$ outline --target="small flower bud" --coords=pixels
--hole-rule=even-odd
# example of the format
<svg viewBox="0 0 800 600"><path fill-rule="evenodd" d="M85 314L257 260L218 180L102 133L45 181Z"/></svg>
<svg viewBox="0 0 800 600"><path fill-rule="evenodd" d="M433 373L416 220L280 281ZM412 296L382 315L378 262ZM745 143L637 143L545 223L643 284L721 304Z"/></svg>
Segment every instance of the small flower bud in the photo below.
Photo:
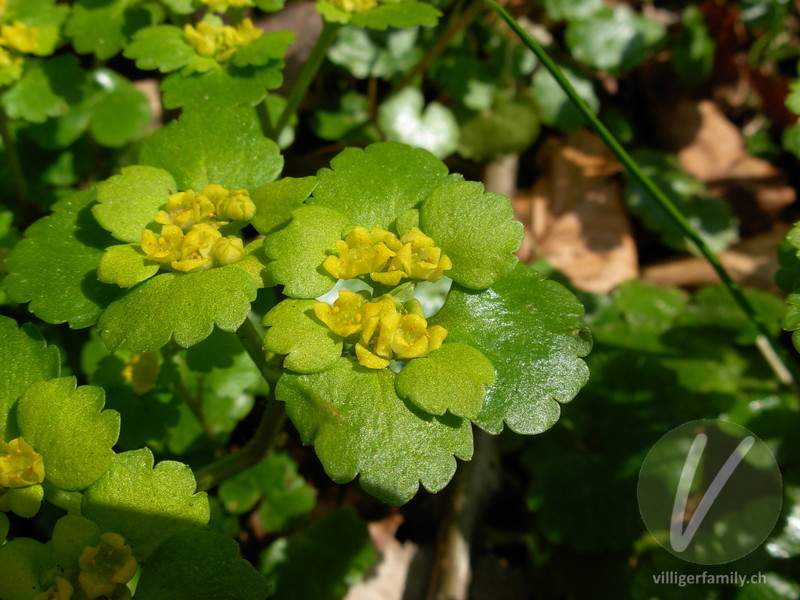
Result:
<svg viewBox="0 0 800 600"><path fill-rule="evenodd" d="M35 451L22 437L18 437L5 444L0 441L0 486L6 488L21 488L41 483L44 479L44 465L42 456Z"/></svg>
<svg viewBox="0 0 800 600"><path fill-rule="evenodd" d="M245 257L245 252L242 240L234 236L227 237L218 239L215 243L211 252L211 257L221 266L233 264L241 260Z"/></svg>
<svg viewBox="0 0 800 600"><path fill-rule="evenodd" d="M93 547L85 547L78 561L80 572L78 578L78 582L86 598L90 600L114 594L119 586L123 586L135 575L138 566L130 546L125 544L124 538L116 533L108 532L100 536L101 543Z"/></svg>
<svg viewBox="0 0 800 600"><path fill-rule="evenodd" d="M220 218L233 221L250 221L255 215L256 211L256 207L250 198L247 190L236 190L228 192L227 196L220 200L217 205L217 213Z"/></svg>

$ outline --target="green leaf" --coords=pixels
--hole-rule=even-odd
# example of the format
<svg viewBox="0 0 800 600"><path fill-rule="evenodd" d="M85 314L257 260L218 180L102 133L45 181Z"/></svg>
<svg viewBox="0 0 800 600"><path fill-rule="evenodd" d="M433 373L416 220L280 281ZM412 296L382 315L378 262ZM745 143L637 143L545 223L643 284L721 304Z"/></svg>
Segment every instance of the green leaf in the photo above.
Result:
<svg viewBox="0 0 800 600"><path fill-rule="evenodd" d="M125 47L124 56L135 61L137 68L144 70L158 70L163 73L175 71L189 64L194 58L196 54L194 48L187 42L181 29L171 25L158 25L139 30L133 37L132 42Z"/></svg>
<svg viewBox="0 0 800 600"><path fill-rule="evenodd" d="M603 7L603 0L543 0L542 4L549 18L554 21L573 20L585 19L590 18Z"/></svg>
<svg viewBox="0 0 800 600"><path fill-rule="evenodd" d="M81 516L68 514L60 518L55 524L52 537L52 543L54 559L63 568L76 571L80 570L78 560L85 546L94 546L98 544L102 533L97 525L91 521Z"/></svg>
<svg viewBox="0 0 800 600"><path fill-rule="evenodd" d="M97 281L96 270L103 255L104 248L114 243L113 238L96 223L89 210L95 198L94 192L77 192L53 205L54 213L34 223L26 232L25 238L15 248L6 260L5 266L9 273L3 284L15 302L30 302L29 310L42 320L56 324L66 322L73 328L83 328L94 324L104 308L120 294L120 289Z"/></svg>
<svg viewBox="0 0 800 600"><path fill-rule="evenodd" d="M7 435L9 413L19 397L31 384L53 378L58 377L60 373L60 361L58 349L54 346L47 346L45 340L33 325L25 324L18 329L16 322L8 317L0 316L0 441L9 441L17 435Z"/></svg>
<svg viewBox="0 0 800 600"><path fill-rule="evenodd" d="M115 284L122 288L129 288L155 275L159 269L159 264L148 261L138 245L132 244L110 246L106 250L98 267L98 279L104 283Z"/></svg>
<svg viewBox="0 0 800 600"><path fill-rule="evenodd" d="M44 459L46 479L58 487L67 490L81 490L92 484L107 470L114 456L112 448L118 438L120 426L119 413L111 410L102 411L106 395L102 388L91 386L76 387L75 377L66 377L32 384L18 402L17 419L21 435Z"/></svg>
<svg viewBox="0 0 800 600"><path fill-rule="evenodd" d="M423 51L417 43L419 37L417 28L393 30L382 32L372 31L351 27L344 27L337 32L337 37L327 54L332 63L345 67L355 78L364 79L371 77L380 78L389 80L411 69L421 57Z"/></svg>
<svg viewBox="0 0 800 600"><path fill-rule="evenodd" d="M232 106L243 107L255 106L265 98L267 90L279 88L283 81L282 75L283 61L272 60L263 66L237 67L233 65L220 66L215 64L209 70L187 74L183 72L177 72L170 75L162 82L163 101L165 108L204 109L213 108L224 110Z"/></svg>
<svg viewBox="0 0 800 600"><path fill-rule="evenodd" d="M347 218L335 210L319 206L303 206L293 212L291 222L265 239L264 246L265 253L270 260L266 268L277 283L284 285L284 293L289 297L314 298L326 293L335 283L335 279L322 268L322 264L329 253L335 249L336 242L342 239L343 230L348 224Z"/></svg>
<svg viewBox="0 0 800 600"><path fill-rule="evenodd" d="M33 123L41 123L50 117L56 117L64 114L70 109L70 105L76 104L81 99L81 90L85 77L84 72L79 68L77 57L67 55L55 57L39 62L33 62L18 82L2 96L2 105L9 117L13 119L20 119Z"/></svg>
<svg viewBox="0 0 800 600"><path fill-rule="evenodd" d="M365 490L388 504L401 505L416 495L420 482L430 493L440 491L453 476L457 465L454 456L467 460L472 456L472 432L468 421L452 417L433 417L410 407L397 396L394 387L395 374L389 370L368 370L345 358L340 358L331 369L311 375L284 374L276 386L276 398L285 402L288 415L299 432L304 444L313 444L320 460L329 476L337 483L347 483L360 474L360 483Z"/></svg>
<svg viewBox="0 0 800 600"><path fill-rule="evenodd" d="M231 60L234 65L238 67L255 66L263 66L277 59L283 59L289 46L296 40L296 33L293 31L277 31L275 32L265 33L253 42L237 49Z"/></svg>
<svg viewBox="0 0 800 600"><path fill-rule="evenodd" d="M520 246L523 235L522 224L513 220L513 209L508 199L500 194L483 192L483 184L476 182L459 182L433 191L420 209L420 229L434 241L452 261L454 267L447 272L448 277L468 288L481 289L489 287L501 277L512 270L518 261L513 254Z"/></svg>
<svg viewBox="0 0 800 600"><path fill-rule="evenodd" d="M264 349L278 354L285 355L284 368L301 373L313 373L329 368L342 354L342 341L329 330L327 326L318 321L313 310L316 300L293 300L289 299L282 302L270 310L264 318L264 325L268 327L264 341Z"/></svg>
<svg viewBox="0 0 800 600"><path fill-rule="evenodd" d="M157 547L174 533L183 529L205 526L209 518L209 505L205 492L195 493L196 485L192 472L188 465L173 461L162 461L153 468L154 458L148 448L117 454L109 470L84 493L81 507L83 515L98 524L103 531L113 531L123 536L132 547L137 559L145 561Z"/></svg>
<svg viewBox="0 0 800 600"><path fill-rule="evenodd" d="M401 213L418 205L437 187L460 180L460 175L448 175L447 168L441 161L425 150L416 149L394 142L380 142L362 149L348 147L331 160L331 169L321 169L317 175L319 183L307 204L323 206L337 210L347 216L351 224L369 228L375 226L387 229Z"/></svg>
<svg viewBox="0 0 800 600"><path fill-rule="evenodd" d="M4 600L30 600L37 594L46 590L47 586L42 583L45 579L45 572L53 567L53 561L51 552L48 546L30 538L18 537L5 544L0 550L0 597Z"/></svg>
<svg viewBox="0 0 800 600"><path fill-rule="evenodd" d="M670 199L715 252L723 251L738 240L738 221L723 198L707 197L705 186L682 168L674 156L644 149L632 153L634 159L642 169ZM694 245L686 239L681 229L659 204L626 173L624 192L626 203L630 210L641 217L647 227L661 234L664 243L676 249L695 251Z"/></svg>
<svg viewBox="0 0 800 600"><path fill-rule="evenodd" d="M166 345L172 337L179 346L188 347L203 340L211 334L215 325L226 331L235 331L249 314L251 302L255 301L257 287L252 277L242 269L230 265L198 273L182 274L163 273L146 281L109 306L100 318L98 325L103 340L112 352L123 345L134 352L154 351Z"/></svg>
<svg viewBox="0 0 800 600"><path fill-rule="evenodd" d="M443 307L428 323L444 326L449 331L448 342L464 342L481 351L491 362L497 373L497 382L488 388L483 409L475 422L487 432L496 434L502 430L504 421L512 431L523 434L539 433L549 428L559 419L560 403L568 403L588 380L588 369L581 358L591 350L591 339L587 329L578 318L583 312L583 308L574 296L558 283L548 281L521 262L514 270L488 290L480 292L471 291L454 284Z"/></svg>
<svg viewBox="0 0 800 600"><path fill-rule="evenodd" d="M317 177L310 177L296 178L288 177L263 185L251 191L250 195L257 209L256 214L251 223L261 234L268 235L291 220L293 210L300 207L313 191L317 184Z"/></svg>
<svg viewBox="0 0 800 600"><path fill-rule="evenodd" d="M309 513L316 503L314 491L297 472L297 464L288 453L282 452L270 456L261 463L223 482L219 489L219 495L227 511L233 514L244 514L253 509L257 502L261 500L259 511L262 527L268 532L279 531L295 523Z"/></svg>
<svg viewBox="0 0 800 600"><path fill-rule="evenodd" d="M92 106L89 127L91 134L98 143L107 147L118 148L142 136L144 130L151 120L152 115L147 97L132 85L130 81L110 70L101 69L94 72L94 80L100 85L103 93L99 95L97 102Z"/></svg>
<svg viewBox="0 0 800 600"><path fill-rule="evenodd" d="M210 107L185 113L182 117L157 131L143 146L140 157L141 163L162 168L171 173L180 189L200 189L209 184L217 184L229 189L254 188L274 180L283 169L283 159L275 143L261 135L258 121L253 110L228 107L224 109Z"/></svg>
<svg viewBox="0 0 800 600"><path fill-rule="evenodd" d="M41 484L37 484L20 488L9 489L5 493L4 501L7 501L10 510L17 515L24 518L32 518L37 515L41 507L44 496L43 488Z"/></svg>
<svg viewBox="0 0 800 600"><path fill-rule="evenodd" d="M4 22L12 22L16 20L20 20L30 27L39 27L38 47L34 54L40 56L47 56L52 55L60 39L59 31L69 12L71 7L61 4L56 4L56 0L8 0L3 17Z"/></svg>
<svg viewBox="0 0 800 600"><path fill-rule="evenodd" d="M251 564L239 557L239 548L234 540L211 531L188 529L174 534L157 549L143 567L136 591L136 600L214 600L222 598L229 600L261 600L266 597L269 590L264 576L257 572Z"/></svg>
<svg viewBox="0 0 800 600"><path fill-rule="evenodd" d="M128 0L76 0L73 4L71 17L66 26L66 32L72 39L76 51L82 54L93 53L101 60L111 58L121 50L127 38L137 30L149 24L150 16L145 8L138 7Z"/></svg>
<svg viewBox="0 0 800 600"><path fill-rule="evenodd" d="M277 12L283 8L285 4L285 0L255 0L256 6L261 10L268 13Z"/></svg>
<svg viewBox="0 0 800 600"><path fill-rule="evenodd" d="M703 14L698 6L689 6L684 9L682 16L682 22L685 28L677 37L675 42L672 65L679 76L683 81L691 85L697 84L708 76L713 65L715 50L715 44L706 26Z"/></svg>
<svg viewBox="0 0 800 600"><path fill-rule="evenodd" d="M338 98L336 104L324 109L320 109L314 112L312 125L317 136L323 139L345 143L358 140L360 135L364 137L370 135L371 129L366 125L370 122L369 105L367 97L354 91L348 91Z"/></svg>
<svg viewBox="0 0 800 600"><path fill-rule="evenodd" d="M585 119L576 107L549 72L541 67L534 76L532 83L532 91L539 108L539 114L543 123L568 132L578 129L585 125ZM562 71L578 94L588 105L593 113L597 114L600 106L592 81L569 68L562 66Z"/></svg>
<svg viewBox="0 0 800 600"><path fill-rule="evenodd" d="M380 105L378 116L378 123L387 140L405 143L411 146L427 150L439 158L443 158L451 154L458 145L459 128L455 118L450 110L438 102L433 102L424 107L425 100L422 93L418 88L409 87L392 96Z"/></svg>
<svg viewBox="0 0 800 600"><path fill-rule="evenodd" d="M485 385L495 384L496 376L492 364L481 352L466 344L458 343L447 343L427 357L411 360L396 377L396 389L399 396L409 400L422 410L435 415L442 415L447 411L456 416L474 420L480 412L486 393Z"/></svg>
<svg viewBox="0 0 800 600"><path fill-rule="evenodd" d="M98 204L92 208L92 212L98 223L118 239L130 243L141 243L143 230L152 223L160 208L167 203L170 194L178 191L177 184L171 175L162 169L145 166L132 166L122 169L122 173L114 176L96 186Z"/></svg>
<svg viewBox="0 0 800 600"><path fill-rule="evenodd" d="M540 126L536 105L530 96L522 95L513 99L502 99L491 110L478 113L462 124L458 149L459 154L465 158L479 162L488 161L505 154L520 153L529 147L539 136Z"/></svg>
<svg viewBox="0 0 800 600"><path fill-rule="evenodd" d="M261 569L267 576L271 589L271 598L278 600L335 600L344 597L352 584L363 576L376 560L376 553L371 543L365 523L360 520L352 507L343 507L327 515L301 533L275 541L264 554ZM309 565L314 565L313 577L309 577Z"/></svg>
<svg viewBox="0 0 800 600"><path fill-rule="evenodd" d="M585 19L568 23L565 36L567 44L574 58L580 62L598 69L608 70L617 73L630 69L643 61L647 50L661 40L665 34L664 26L657 22L635 14L626 4L614 7L605 7Z"/></svg>
<svg viewBox="0 0 800 600"><path fill-rule="evenodd" d="M412 27L419 25L426 26L435 26L438 22L441 12L431 4L409 0L399 0L401 1L380 4L375 8L351 15L350 24L356 27L364 27L379 30L384 30L390 27L398 29Z"/></svg>

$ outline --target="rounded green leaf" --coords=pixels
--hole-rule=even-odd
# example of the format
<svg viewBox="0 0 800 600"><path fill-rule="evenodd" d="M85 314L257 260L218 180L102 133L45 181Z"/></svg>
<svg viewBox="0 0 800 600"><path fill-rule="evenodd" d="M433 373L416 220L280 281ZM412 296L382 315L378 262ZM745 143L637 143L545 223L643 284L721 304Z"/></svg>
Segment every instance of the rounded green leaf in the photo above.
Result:
<svg viewBox="0 0 800 600"><path fill-rule="evenodd" d="M151 18L147 10L127 0L77 0L73 3L71 16L66 27L66 32L72 39L75 48L80 54L93 53L101 60L110 58L120 52L129 34L148 24Z"/></svg>
<svg viewBox="0 0 800 600"><path fill-rule="evenodd" d="M169 25L158 25L139 30L134 36L130 44L125 48L124 57L135 60L137 68L144 70L158 70L163 73L174 71L186 65L194 59L196 53L194 49L186 40L183 32L180 28Z"/></svg>
<svg viewBox="0 0 800 600"><path fill-rule="evenodd" d="M41 484L36 484L25 487L9 489L5 493L5 498L11 511L17 515L24 518L33 518L38 513L44 498L44 492Z"/></svg>
<svg viewBox="0 0 800 600"><path fill-rule="evenodd" d="M490 110L480 111L462 124L458 148L459 154L465 158L479 162L488 161L506 154L519 154L529 147L538 137L540 130L538 110L532 98L528 94L517 97L500 100Z"/></svg>
<svg viewBox="0 0 800 600"><path fill-rule="evenodd" d="M0 441L9 441L17 436L15 430L12 435L7 435L8 420L10 412L20 395L33 383L58 377L60 373L60 361L58 349L54 346L47 346L45 340L33 325L26 324L18 329L15 321L5 316L0 316Z"/></svg>
<svg viewBox="0 0 800 600"><path fill-rule="evenodd" d="M581 358L591 350L591 338L587 329L578 318L583 312L583 307L569 291L558 283L546 280L538 273L521 263L490 289L480 292L472 291L454 284L443 307L429 322L449 329L448 342L465 342L481 351L492 363L497 373L497 381L488 388L483 408L475 423L487 432L496 434L502 431L504 422L515 432L523 434L539 433L551 427L560 417L560 404L570 401L588 380L588 368Z"/></svg>
<svg viewBox="0 0 800 600"><path fill-rule="evenodd" d="M264 319L264 325L268 327L264 341L264 349L278 354L285 355L284 368L301 373L311 373L320 371L330 367L342 354L342 341L330 331L328 327L317 320L313 308L317 301L288 299L283 301L268 312Z"/></svg>
<svg viewBox="0 0 800 600"><path fill-rule="evenodd" d="M112 352L123 345L134 352L155 351L168 343L172 337L179 346L188 347L201 341L210 335L215 325L226 331L235 331L249 314L251 302L256 299L257 285L248 272L233 265L197 273L185 274L164 273L146 281L109 306L99 320L98 327L103 340Z"/></svg>
<svg viewBox="0 0 800 600"><path fill-rule="evenodd" d="M98 267L98 279L104 283L115 284L122 288L129 288L155 275L159 269L159 265L148 260L138 245L132 244L109 246L103 256Z"/></svg>
<svg viewBox="0 0 800 600"><path fill-rule="evenodd" d="M41 123L52 117L63 115L69 111L71 105L77 104L81 98L81 88L85 79L85 73L79 68L77 57L67 55L57 57L41 62L33 62L19 81L2 96L2 104L8 116L14 119L20 119L33 123Z"/></svg>
<svg viewBox="0 0 800 600"><path fill-rule="evenodd" d="M131 243L140 243L142 239L142 232L152 222L160 207L167 203L170 194L178 191L176 183L172 176L162 169L146 166L132 166L123 169L120 173L99 184L96 189L98 204L91 210L97 222L119 240Z"/></svg>
<svg viewBox="0 0 800 600"><path fill-rule="evenodd" d="M378 112L378 124L388 140L405 143L415 147L427 150L439 158L443 158L451 154L458 146L459 126L451 110L437 102L432 102L426 107L422 92L416 88L410 87L399 92L382 103Z"/></svg>
<svg viewBox="0 0 800 600"><path fill-rule="evenodd" d="M415 495L420 483L430 492L440 491L455 474L456 464L454 456L467 460L472 456L472 432L469 422L452 416L434 417L407 405L395 392L395 376L392 371L366 369L345 358L340 358L331 369L311 375L284 374L277 384L275 397L285 402L288 415L299 432L304 444L313 444L320 460L329 476L337 483L347 483L360 474L360 483L365 490L386 503L397 505L405 503Z"/></svg>
<svg viewBox="0 0 800 600"><path fill-rule="evenodd" d="M269 591L265 577L257 572L250 563L240 558L238 546L234 540L211 531L195 529L188 529L174 534L155 551L143 568L136 590L136 600L263 600Z"/></svg>
<svg viewBox="0 0 800 600"><path fill-rule="evenodd" d="M513 220L513 209L507 197L497 194L483 192L483 184L476 182L459 182L433 191L420 209L420 228L427 235L449 256L453 264L452 269L447 271L446 275L463 286L473 289L484 289L512 270L518 261L513 254L520 246L523 236L523 224Z"/></svg>
<svg viewBox="0 0 800 600"><path fill-rule="evenodd" d="M380 30L384 30L390 27L397 29L418 26L435 26L439 19L441 12L430 3L411 0L402 0L398 2L387 2L369 10L353 14L349 22L354 26Z"/></svg>
<svg viewBox="0 0 800 600"><path fill-rule="evenodd" d="M57 324L67 322L74 328L87 327L94 324L105 306L120 294L120 289L97 281L96 270L103 255L103 249L114 243L114 239L95 222L90 209L95 197L93 192L79 192L62 200L53 206L54 213L37 221L26 231L25 239L18 243L4 263L10 275L4 280L4 286L12 300L23 303L30 302L29 310L44 321Z"/></svg>
<svg viewBox="0 0 800 600"><path fill-rule="evenodd" d="M44 458L46 480L60 488L67 490L82 490L90 485L107 470L114 456L112 448L118 438L120 426L119 412L111 410L102 410L105 402L105 394L102 388L91 386L76 387L75 377L66 377L32 384L18 402L17 419L21 436Z"/></svg>
<svg viewBox="0 0 800 600"><path fill-rule="evenodd" d="M30 538L19 537L5 544L0 550L0 597L4 600L29 600L47 588L42 585L45 572L53 567L52 555L48 546Z"/></svg>
<svg viewBox="0 0 800 600"><path fill-rule="evenodd" d="M314 176L299 178L286 177L251 190L250 195L257 209L256 213L251 223L262 235L267 235L290 221L292 216L292 211L300 207L317 185L317 180Z"/></svg>
<svg viewBox="0 0 800 600"><path fill-rule="evenodd" d="M61 567L70 570L80 570L78 560L85 547L97 545L102 532L95 523L81 516L68 514L60 518L55 524L52 537L52 544L54 559Z"/></svg>
<svg viewBox="0 0 800 600"><path fill-rule="evenodd" d="M274 180L283 169L283 159L276 144L260 134L260 126L253 110L228 106L223 109L219 107L207 107L186 112L177 120L158 130L143 146L140 156L141 163L165 169L174 176L179 189L200 189L209 184L217 184L230 189L252 189Z"/></svg>
<svg viewBox="0 0 800 600"><path fill-rule="evenodd" d="M494 369L491 363L481 352L466 344L460 343L446 343L439 349L434 351L427 357L411 360L396 377L396 389L399 396L407 399L426 412L437 415L442 415L447 411L456 416L474 420L481 411L486 392L485 385L493 384L496 378Z"/></svg>
<svg viewBox="0 0 800 600"><path fill-rule="evenodd" d="M107 147L119 148L132 141L141 137L153 117L148 100L144 93L134 87L129 80L108 69L99 69L94 74L95 82L102 88L103 93L92 107L89 128L95 140L100 144Z"/></svg>
<svg viewBox="0 0 800 600"><path fill-rule="evenodd" d="M284 292L288 297L315 298L327 292L334 284L336 280L321 267L328 254L334 252L336 243L342 238L343 231L348 224L347 218L338 211L320 206L304 206L292 212L292 219L288 225L267 237L264 243L264 251L270 260L267 269L276 283L284 285Z"/></svg>
<svg viewBox="0 0 800 600"><path fill-rule="evenodd" d="M319 183L307 204L332 208L347 216L351 224L369 228L375 226L387 229L400 213L417 206L436 188L461 179L459 175L448 175L447 166L429 152L394 142L383 142L370 145L364 149L346 148L332 160L330 169L321 169L318 173Z"/></svg>
<svg viewBox="0 0 800 600"><path fill-rule="evenodd" d="M275 31L273 32L265 33L256 40L237 49L231 60L236 67L257 66L263 66L277 59L282 59L285 55L288 48L295 40L297 36L294 31Z"/></svg>
<svg viewBox="0 0 800 600"><path fill-rule="evenodd" d="M100 526L103 531L112 531L120 534L130 543L137 559L145 561L160 544L174 533L183 529L207 525L210 513L206 493L195 493L196 487L194 476L189 466L175 461L162 461L153 468L154 460L150 450L145 448L116 455L109 470L84 493L82 501L82 513Z"/></svg>

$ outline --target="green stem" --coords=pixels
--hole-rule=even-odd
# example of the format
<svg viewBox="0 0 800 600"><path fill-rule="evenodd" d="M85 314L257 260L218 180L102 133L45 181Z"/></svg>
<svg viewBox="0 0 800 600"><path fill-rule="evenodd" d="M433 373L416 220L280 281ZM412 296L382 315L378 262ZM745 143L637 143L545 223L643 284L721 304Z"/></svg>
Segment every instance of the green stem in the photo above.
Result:
<svg viewBox="0 0 800 600"><path fill-rule="evenodd" d="M682 230L684 235L693 243L716 272L735 301L758 330L759 336L757 346L781 382L791 388L796 393L800 392L790 369L782 359L767 327L761 319L739 286L732 278L715 254L673 203L643 171L612 134L594 114L588 106L577 93L569 81L541 45L519 26L513 18L494 0L486 0L496 13L504 20L520 39L536 56L552 75L565 93L641 187L645 189L651 196Z"/></svg>
<svg viewBox="0 0 800 600"><path fill-rule="evenodd" d="M237 331L237 335L246 351L270 385L271 389L264 412L254 435L243 448L196 471L197 489L201 491L211 489L223 481L257 464L271 453L285 422L286 416L283 403L276 400L274 396L274 389L281 372L270 365L263 350L262 342L263 336L248 317Z"/></svg>
<svg viewBox="0 0 800 600"><path fill-rule="evenodd" d="M182 400L187 406L200 424L203 431L207 438L218 447L220 446L219 436L215 432L211 426L203 411L202 402L201 398L191 393L186 387L183 382L179 380L174 385L175 390Z"/></svg>
<svg viewBox="0 0 800 600"><path fill-rule="evenodd" d="M3 149L11 172L14 183L15 191L20 211L27 205L28 190L26 181L15 143L10 133L8 125L8 117L1 107L0 109L0 139L3 145Z"/></svg>
<svg viewBox="0 0 800 600"><path fill-rule="evenodd" d="M43 485L44 497L48 502L66 511L70 514L81 515L81 510L82 494L79 492L68 492L57 487L45 480L42 484Z"/></svg>
<svg viewBox="0 0 800 600"><path fill-rule="evenodd" d="M334 40L341 25L324 21L322 32L314 46L310 55L299 74L288 97L286 106L277 121L273 133L273 139L277 138L289 122L291 118L297 111L321 65L326 55L328 49Z"/></svg>

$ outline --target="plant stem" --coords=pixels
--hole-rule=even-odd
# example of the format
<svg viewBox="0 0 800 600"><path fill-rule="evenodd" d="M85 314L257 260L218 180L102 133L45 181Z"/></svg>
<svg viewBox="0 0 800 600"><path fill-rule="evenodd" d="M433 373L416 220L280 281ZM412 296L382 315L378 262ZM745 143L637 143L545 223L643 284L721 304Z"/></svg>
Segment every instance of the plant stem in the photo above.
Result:
<svg viewBox="0 0 800 600"><path fill-rule="evenodd" d="M475 0L458 18L454 20L427 50L425 54L419 61L390 91L388 97L393 95L411 83L413 80L427 69L435 58L445 50L455 36L469 25L473 20L477 18L484 9L483 4L481 0Z"/></svg>
<svg viewBox="0 0 800 600"><path fill-rule="evenodd" d="M765 359L780 381L796 393L800 394L800 390L790 369L781 357L769 330L743 292L741 288L732 278L716 255L673 203L644 172L613 135L593 113L543 47L518 25L514 19L494 0L485 0L492 8L509 26L520 39L536 56L552 75L559 85L609 148L627 169L640 186L644 188L681 229L683 233L695 246L716 272L736 302L759 332L758 347Z"/></svg>
<svg viewBox="0 0 800 600"><path fill-rule="evenodd" d="M3 149L11 172L14 183L15 191L20 211L27 205L28 190L27 183L17 151L15 143L11 136L8 124L8 118L4 110L0 107L0 139L3 145Z"/></svg>
<svg viewBox="0 0 800 600"><path fill-rule="evenodd" d="M237 335L244 348L270 386L271 390L261 419L254 435L243 448L196 471L197 490L202 491L211 489L223 481L257 464L271 453L284 424L286 416L283 403L276 400L274 396L274 387L282 372L270 365L263 350L262 344L263 336L248 317L237 330Z"/></svg>
<svg viewBox="0 0 800 600"><path fill-rule="evenodd" d="M66 511L70 514L81 515L81 510L82 494L79 492L69 492L61 489L44 480L43 484L44 498L50 503Z"/></svg>
<svg viewBox="0 0 800 600"><path fill-rule="evenodd" d="M321 65L329 48L341 26L341 25L324 21L322 31L314 46L308 59L299 74L288 97L286 106L276 123L273 132L273 139L277 138L289 122L291 118L297 111Z"/></svg>
<svg viewBox="0 0 800 600"><path fill-rule="evenodd" d="M174 385L175 390L200 424L203 431L207 438L218 447L220 446L219 436L215 433L208 420L204 414L203 410L201 397L192 394L186 387L182 381L178 380ZM201 384L198 388L202 387L202 379Z"/></svg>

